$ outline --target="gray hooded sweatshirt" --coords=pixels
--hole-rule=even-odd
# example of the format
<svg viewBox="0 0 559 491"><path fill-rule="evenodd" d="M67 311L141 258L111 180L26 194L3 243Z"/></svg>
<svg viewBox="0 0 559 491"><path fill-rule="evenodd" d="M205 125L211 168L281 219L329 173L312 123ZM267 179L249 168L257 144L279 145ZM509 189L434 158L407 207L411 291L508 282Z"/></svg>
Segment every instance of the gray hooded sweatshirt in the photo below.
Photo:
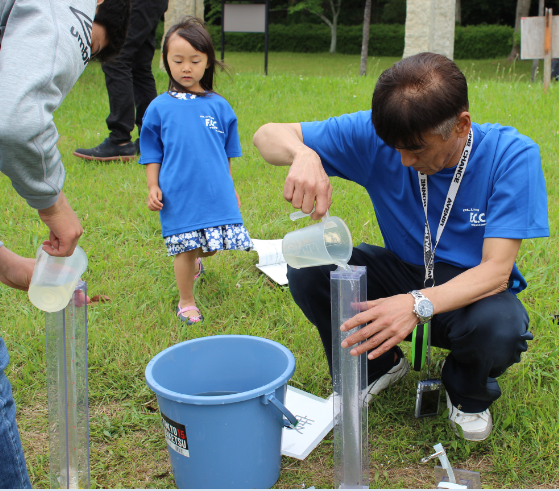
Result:
<svg viewBox="0 0 559 491"><path fill-rule="evenodd" d="M91 31L97 0L0 0L0 171L9 177L15 190L34 208L43 209L52 206L56 201L64 183L65 173L60 154L56 146L59 137L53 119L53 113L60 105L87 65L91 52Z"/></svg>

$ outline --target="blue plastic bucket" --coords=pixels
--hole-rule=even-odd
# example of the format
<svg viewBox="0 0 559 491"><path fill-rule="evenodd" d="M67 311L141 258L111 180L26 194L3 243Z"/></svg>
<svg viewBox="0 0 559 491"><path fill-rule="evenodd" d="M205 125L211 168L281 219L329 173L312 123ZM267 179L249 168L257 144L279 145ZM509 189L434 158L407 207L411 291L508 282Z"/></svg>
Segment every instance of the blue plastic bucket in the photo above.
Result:
<svg viewBox="0 0 559 491"><path fill-rule="evenodd" d="M294 355L285 347L273 341L253 336L228 335L207 337L186 341L162 351L149 362L145 374L147 384L156 393L176 484L180 488L271 488L279 478L281 462L281 442L284 415L293 422L297 420L283 407L288 381L295 371Z"/></svg>

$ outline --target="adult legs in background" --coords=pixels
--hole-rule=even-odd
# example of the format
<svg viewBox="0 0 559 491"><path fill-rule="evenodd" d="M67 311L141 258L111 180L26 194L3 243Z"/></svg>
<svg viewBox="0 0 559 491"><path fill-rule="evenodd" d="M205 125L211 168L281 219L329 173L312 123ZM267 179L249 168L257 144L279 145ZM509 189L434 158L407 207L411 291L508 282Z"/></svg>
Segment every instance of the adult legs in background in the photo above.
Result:
<svg viewBox="0 0 559 491"><path fill-rule="evenodd" d="M5 343L0 336L0 489L30 489L31 485L28 474L15 418L16 412L15 404L13 399L11 386L4 372L9 362L9 356Z"/></svg>
<svg viewBox="0 0 559 491"><path fill-rule="evenodd" d="M432 320L432 345L451 350L444 367L442 380L453 404L465 412L471 413L485 411L500 395L500 390L496 380L509 366L520 361L520 354L527 349L527 341L533 338L527 330L529 319L520 301L510 292L506 291L477 302L464 308L434 316ZM353 251L349 264L367 267L367 296L370 301L423 288L424 267L404 262L391 252L381 247L362 244ZM330 369L332 369L330 295L329 271L335 269L334 265L302 269L288 268L288 278L292 296L305 315L317 328L324 346ZM390 350L377 359L368 361L368 373L369 383L379 378L394 366L394 350ZM435 280L437 285L441 285L465 270L443 263L435 263Z"/></svg>
<svg viewBox="0 0 559 491"><path fill-rule="evenodd" d="M155 35L158 23L167 8L168 0L133 0L129 28L125 44L121 52L114 61L102 65L109 99L110 113L106 121L110 133L108 138L96 147L89 149L78 148L73 154L86 159L103 160L127 160L134 157L139 149L131 141L131 133L136 123L140 132L143 115L149 104L157 95L154 77L151 69L155 48Z"/></svg>

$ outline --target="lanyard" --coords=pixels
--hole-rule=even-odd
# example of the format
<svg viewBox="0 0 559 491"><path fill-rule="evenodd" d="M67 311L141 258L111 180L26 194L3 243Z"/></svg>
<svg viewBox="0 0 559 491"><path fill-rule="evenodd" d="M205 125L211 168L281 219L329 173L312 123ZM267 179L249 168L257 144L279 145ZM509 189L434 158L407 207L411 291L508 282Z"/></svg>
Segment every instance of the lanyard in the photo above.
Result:
<svg viewBox="0 0 559 491"><path fill-rule="evenodd" d="M425 218L424 241L423 246L424 253L425 275L424 287L427 287L428 280L432 281L432 286L434 286L434 262L435 252L451 211L459 188L466 170L473 144L473 131L471 128L459 162L454 173L446 199L437 231L436 240L433 247L431 233L429 225L427 211L428 203L428 194L427 175L418 171L418 176L423 207Z"/></svg>

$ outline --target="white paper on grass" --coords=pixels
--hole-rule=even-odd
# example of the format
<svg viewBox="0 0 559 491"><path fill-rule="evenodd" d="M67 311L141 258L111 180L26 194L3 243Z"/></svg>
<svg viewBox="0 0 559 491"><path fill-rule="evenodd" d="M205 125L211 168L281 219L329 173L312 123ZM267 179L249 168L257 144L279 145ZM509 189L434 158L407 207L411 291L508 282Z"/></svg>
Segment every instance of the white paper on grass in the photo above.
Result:
<svg viewBox="0 0 559 491"><path fill-rule="evenodd" d="M252 239L253 245L259 256L259 263L255 266L273 280L280 285L284 285L288 284L287 275L287 264L282 253L282 239L272 240L266 240Z"/></svg>
<svg viewBox="0 0 559 491"><path fill-rule="evenodd" d="M333 398L324 399L288 385L287 390L285 405L287 409L295 415L299 421L297 428L293 429L285 427L283 430L282 441L282 455L289 456L301 460L305 459L310 453L328 433L333 427Z"/></svg>

